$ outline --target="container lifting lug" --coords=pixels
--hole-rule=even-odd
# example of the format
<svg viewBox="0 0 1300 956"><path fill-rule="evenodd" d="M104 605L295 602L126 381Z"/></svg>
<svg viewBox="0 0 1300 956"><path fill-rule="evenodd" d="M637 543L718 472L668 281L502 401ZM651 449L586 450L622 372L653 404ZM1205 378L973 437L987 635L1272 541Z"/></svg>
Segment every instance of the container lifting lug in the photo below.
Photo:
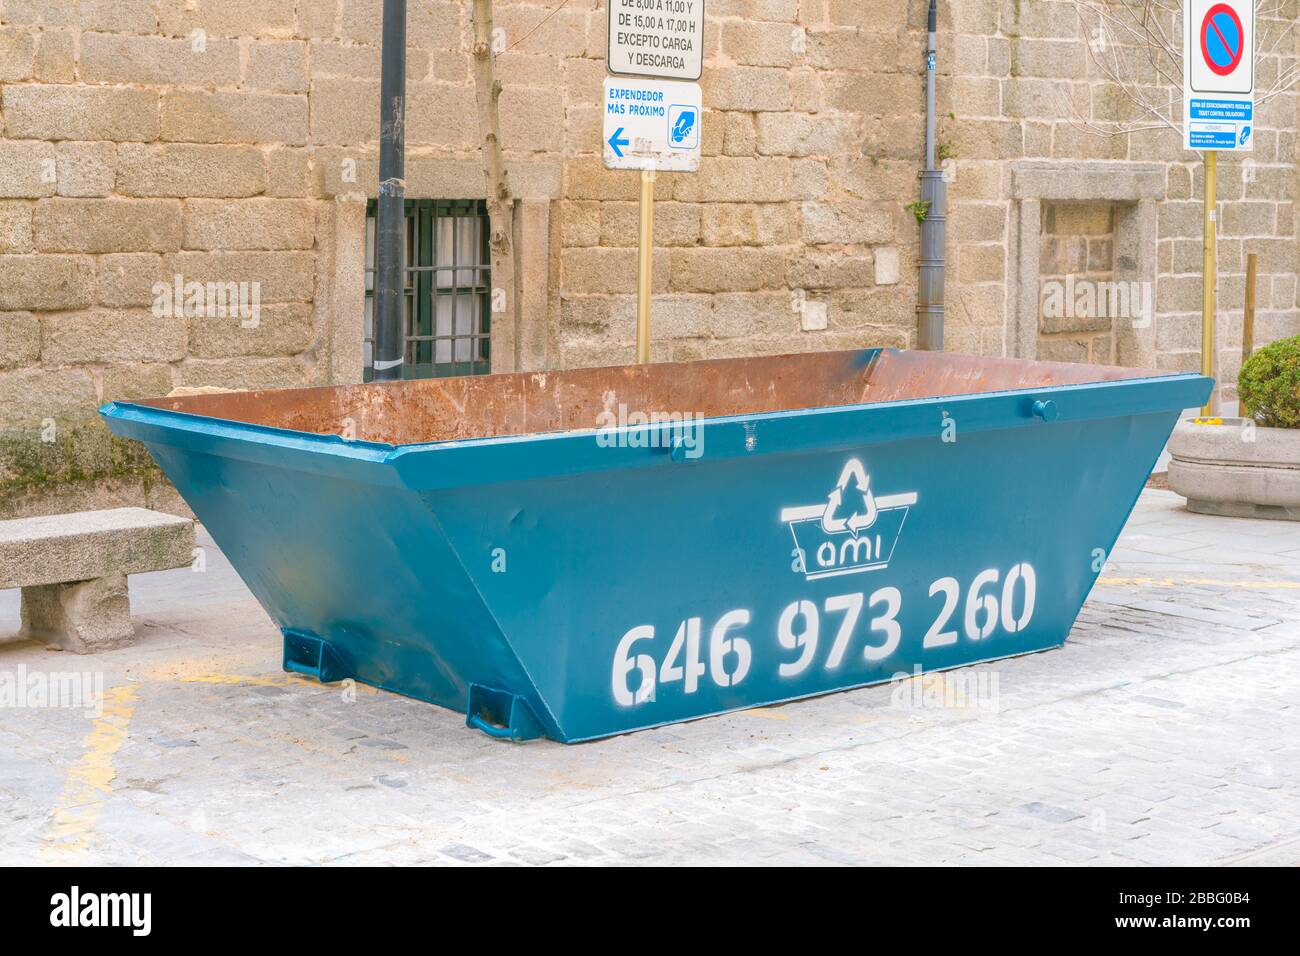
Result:
<svg viewBox="0 0 1300 956"><path fill-rule="evenodd" d="M480 730L493 737L520 742L543 736L544 732L528 704L518 695L472 683L469 687L466 726Z"/></svg>
<svg viewBox="0 0 1300 956"><path fill-rule="evenodd" d="M1032 414L1038 418L1045 422L1052 422L1058 419L1060 414L1059 409L1055 401L1049 399L1047 400L1035 400L1032 405Z"/></svg>
<svg viewBox="0 0 1300 956"><path fill-rule="evenodd" d="M329 643L313 635L286 629L283 633L283 670L313 678L324 684L340 681L351 675L336 652Z"/></svg>

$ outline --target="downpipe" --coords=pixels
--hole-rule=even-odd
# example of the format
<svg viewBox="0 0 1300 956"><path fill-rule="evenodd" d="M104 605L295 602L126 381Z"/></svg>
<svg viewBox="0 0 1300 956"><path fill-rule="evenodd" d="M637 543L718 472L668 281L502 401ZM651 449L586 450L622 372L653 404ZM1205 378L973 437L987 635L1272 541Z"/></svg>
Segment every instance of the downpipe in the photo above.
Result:
<svg viewBox="0 0 1300 956"><path fill-rule="evenodd" d="M947 186L943 171L936 167L936 130L935 79L937 56L937 0L930 0L928 15L928 42L925 57L926 93L925 165L920 174L921 188L920 198L925 212L921 225L920 268L917 313L917 346L924 350L942 350L944 335L944 301Z"/></svg>
<svg viewBox="0 0 1300 956"><path fill-rule="evenodd" d="M405 330L403 292L405 210L404 149L406 28L407 0L384 0L382 24L379 183L376 216L375 282L373 317L372 381L391 381L401 379L405 352Z"/></svg>

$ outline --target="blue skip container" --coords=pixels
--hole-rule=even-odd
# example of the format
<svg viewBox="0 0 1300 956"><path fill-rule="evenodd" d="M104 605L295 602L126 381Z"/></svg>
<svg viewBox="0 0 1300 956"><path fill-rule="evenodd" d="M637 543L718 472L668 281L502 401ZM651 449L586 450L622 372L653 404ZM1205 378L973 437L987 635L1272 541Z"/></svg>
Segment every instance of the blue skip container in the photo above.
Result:
<svg viewBox="0 0 1300 956"><path fill-rule="evenodd" d="M466 713L469 725L516 741L542 735L568 743L893 679L1062 645L1181 410L1204 403L1213 380L1192 374L875 349L860 351L179 397L104 406L111 431L144 443L284 634L284 668L329 682L349 678Z"/></svg>

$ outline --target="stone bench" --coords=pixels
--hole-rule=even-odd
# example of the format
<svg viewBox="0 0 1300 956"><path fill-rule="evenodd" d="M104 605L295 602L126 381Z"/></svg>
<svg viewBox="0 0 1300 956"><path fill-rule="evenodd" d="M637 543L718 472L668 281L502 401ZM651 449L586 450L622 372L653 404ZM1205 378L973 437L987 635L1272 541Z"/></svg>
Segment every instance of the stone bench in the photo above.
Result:
<svg viewBox="0 0 1300 956"><path fill-rule="evenodd" d="M126 580L129 574L183 567L192 563L195 541L193 521L140 508L122 508L0 521L0 589L21 588L23 637L45 641L64 650L82 653L127 645L134 639Z"/></svg>

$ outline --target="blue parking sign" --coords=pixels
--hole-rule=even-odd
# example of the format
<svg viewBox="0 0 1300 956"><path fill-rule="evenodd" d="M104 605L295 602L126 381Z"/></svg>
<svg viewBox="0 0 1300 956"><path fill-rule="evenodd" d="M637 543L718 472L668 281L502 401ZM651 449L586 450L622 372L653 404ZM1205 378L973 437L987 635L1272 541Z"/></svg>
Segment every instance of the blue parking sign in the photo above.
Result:
<svg viewBox="0 0 1300 956"><path fill-rule="evenodd" d="M668 120L668 138L670 146L675 149L698 149L699 117L697 108L692 105L673 105L669 107Z"/></svg>

